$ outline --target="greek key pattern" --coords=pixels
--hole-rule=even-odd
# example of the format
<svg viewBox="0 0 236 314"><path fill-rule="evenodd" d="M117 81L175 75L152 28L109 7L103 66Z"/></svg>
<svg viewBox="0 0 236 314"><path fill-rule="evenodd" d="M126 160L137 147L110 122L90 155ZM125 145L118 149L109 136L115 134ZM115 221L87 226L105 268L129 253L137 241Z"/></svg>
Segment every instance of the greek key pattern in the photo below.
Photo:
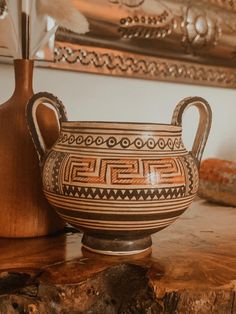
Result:
<svg viewBox="0 0 236 314"><path fill-rule="evenodd" d="M48 200L54 207L60 216L68 222L84 231L89 230L117 231L118 233L147 230L158 230L167 226L181 215L192 201L198 183L197 170L192 156L185 157L185 155L176 157L154 158L128 157L115 158L100 156L82 155L65 152L52 151L47 158L44 168L44 193Z"/></svg>
<svg viewBox="0 0 236 314"><path fill-rule="evenodd" d="M94 136L90 134L83 135L79 134L79 135L68 133L68 134L63 132L58 140L58 144L80 147L88 147L113 148L126 149L149 150L167 150L172 151L185 149L182 140L180 136L164 137L149 137L145 140L140 137L130 136L129 137L123 136L116 137L114 136L106 136L102 135Z"/></svg>
<svg viewBox="0 0 236 314"><path fill-rule="evenodd" d="M178 158L150 159L101 159L88 157L84 158L74 156L70 156L65 164L63 184L66 185L86 185L90 186L101 185L119 185L146 186L159 187L171 185L174 187L184 185L185 181L184 170L182 165Z"/></svg>

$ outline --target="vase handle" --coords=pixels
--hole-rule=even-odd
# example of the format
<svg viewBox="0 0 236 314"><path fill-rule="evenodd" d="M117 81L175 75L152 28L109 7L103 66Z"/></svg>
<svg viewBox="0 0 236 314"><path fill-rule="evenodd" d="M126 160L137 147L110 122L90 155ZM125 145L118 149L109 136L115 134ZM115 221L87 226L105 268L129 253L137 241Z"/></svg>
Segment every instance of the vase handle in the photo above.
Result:
<svg viewBox="0 0 236 314"><path fill-rule="evenodd" d="M47 152L46 146L39 127L36 115L37 109L40 104L43 104L47 106L52 109L55 113L58 121L59 129L60 131L60 126L62 121L67 121L67 114L65 108L63 104L57 97L52 94L45 92L41 92L34 95L28 102L26 109L26 117L28 125L29 130L37 152L40 162Z"/></svg>
<svg viewBox="0 0 236 314"><path fill-rule="evenodd" d="M195 158L198 168L199 168L202 156L207 140L210 131L212 119L212 112L210 107L207 101L200 97L187 97L180 102L176 107L173 114L172 119L172 125L182 126L182 119L184 111L190 107L193 106L197 107L200 115L198 127L192 148L191 153Z"/></svg>

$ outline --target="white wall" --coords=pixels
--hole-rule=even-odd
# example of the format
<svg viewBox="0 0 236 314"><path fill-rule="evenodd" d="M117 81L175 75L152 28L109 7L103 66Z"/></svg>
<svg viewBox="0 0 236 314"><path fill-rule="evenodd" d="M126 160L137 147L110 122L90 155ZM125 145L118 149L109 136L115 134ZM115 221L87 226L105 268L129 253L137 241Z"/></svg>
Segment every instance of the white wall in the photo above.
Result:
<svg viewBox="0 0 236 314"><path fill-rule="evenodd" d="M213 122L211 132L203 158L212 157L216 157L236 160L236 90L229 89L215 88L141 80L94 75L75 72L42 69L36 68L34 78L34 88L35 92L42 91L48 91L54 93L63 101L66 106L70 120L131 121L166 123L170 122L173 110L176 104L183 98L189 96L199 96L203 97L210 103L213 113ZM14 85L13 67L9 65L0 65L0 103L3 103L11 95ZM198 118L198 112L194 109L189 109L189 112L185 115L184 124L184 141L187 147L191 147Z"/></svg>

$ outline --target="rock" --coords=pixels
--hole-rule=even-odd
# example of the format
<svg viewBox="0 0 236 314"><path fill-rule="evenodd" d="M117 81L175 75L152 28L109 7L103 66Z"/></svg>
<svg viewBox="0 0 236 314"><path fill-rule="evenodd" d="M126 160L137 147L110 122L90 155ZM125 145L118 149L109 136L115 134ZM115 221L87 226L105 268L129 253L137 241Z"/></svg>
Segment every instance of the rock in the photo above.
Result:
<svg viewBox="0 0 236 314"><path fill-rule="evenodd" d="M206 159L201 163L200 172L200 179L198 195L203 198L209 201L221 204L227 205L236 206L236 162L218 159Z"/></svg>

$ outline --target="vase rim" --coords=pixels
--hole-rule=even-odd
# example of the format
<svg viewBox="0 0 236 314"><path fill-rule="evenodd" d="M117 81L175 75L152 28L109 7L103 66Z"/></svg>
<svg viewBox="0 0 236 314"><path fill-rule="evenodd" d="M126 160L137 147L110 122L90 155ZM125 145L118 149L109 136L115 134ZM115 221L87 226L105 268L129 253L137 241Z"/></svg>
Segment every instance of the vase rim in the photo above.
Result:
<svg viewBox="0 0 236 314"><path fill-rule="evenodd" d="M94 129L98 128L111 129L109 130L115 129L131 131L131 130L146 131L170 131L181 132L182 130L182 126L177 126L172 124L144 122L130 122L122 121L124 122L114 121L62 121L61 125L63 129L64 127L69 128L74 129L72 128Z"/></svg>

